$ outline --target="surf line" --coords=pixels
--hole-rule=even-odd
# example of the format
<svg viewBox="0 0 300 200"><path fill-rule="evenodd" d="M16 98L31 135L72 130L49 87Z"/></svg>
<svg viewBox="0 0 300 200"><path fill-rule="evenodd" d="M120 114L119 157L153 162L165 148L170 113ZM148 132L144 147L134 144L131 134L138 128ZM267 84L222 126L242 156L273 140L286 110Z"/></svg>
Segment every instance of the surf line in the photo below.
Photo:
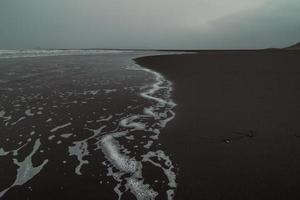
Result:
<svg viewBox="0 0 300 200"><path fill-rule="evenodd" d="M127 149L118 142L118 138L126 136L129 133L136 130L142 130L153 133L156 135L150 138L157 140L160 133L160 129L165 127L169 121L170 121L176 116L172 109L177 105L171 100L172 82L168 81L160 74L156 72L137 65L131 66L126 69L144 71L151 74L155 77L154 83L147 90L140 93L143 98L148 99L154 103L152 106L145 108L143 114L139 115L129 116L120 120L119 125L128 131L118 132L105 135L99 142L103 153L110 164L106 164L108 171L107 176L113 177L118 183L114 190L117 194L119 200L122 198L123 193L120 189L122 185L125 186L125 191L129 191L139 200L154 200L159 193L150 187L152 186L146 183L142 175L143 163L149 163L156 167L160 168L167 178L168 180L168 185L169 189L166 191L167 199L172 200L174 197L176 188L177 188L175 169L169 157L161 150L154 151L149 151L142 156L143 159L139 161L135 158L130 156ZM137 122L139 119L153 117L158 123L154 126L149 127L146 123L141 122ZM162 97L159 97L159 92L163 92ZM144 146L145 150L149 148L149 146ZM164 160L163 164L159 163ZM124 175L126 175L124 180Z"/></svg>

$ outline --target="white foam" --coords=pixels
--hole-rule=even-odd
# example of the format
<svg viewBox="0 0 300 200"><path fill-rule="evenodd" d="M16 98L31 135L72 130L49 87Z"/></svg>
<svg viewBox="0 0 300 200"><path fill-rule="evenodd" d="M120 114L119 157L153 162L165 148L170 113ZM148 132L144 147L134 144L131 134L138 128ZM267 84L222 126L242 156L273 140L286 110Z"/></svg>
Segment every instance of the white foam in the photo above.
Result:
<svg viewBox="0 0 300 200"><path fill-rule="evenodd" d="M1 110L0 113L0 118L3 118L4 117L6 112L3 110Z"/></svg>
<svg viewBox="0 0 300 200"><path fill-rule="evenodd" d="M153 143L153 141L149 140L147 144L143 146L145 147L143 148L149 149Z"/></svg>
<svg viewBox="0 0 300 200"><path fill-rule="evenodd" d="M122 179L121 181L121 176L126 174L130 177L125 180L127 181L125 185L126 189L129 189L135 196L138 200L154 200L158 193L151 189L150 185L143 183L142 170L142 166L141 162L137 162L135 158L130 158L128 155L120 153L120 150L123 149L119 144L114 138L114 136L119 137L124 136L124 134L116 133L117 134L108 135L104 136L101 141L102 146L102 150L106 157L113 167L120 171L114 173L111 167L108 168L108 175L113 177L117 181L119 182L114 189L118 196L118 199L121 199L123 193L120 190Z"/></svg>
<svg viewBox="0 0 300 200"><path fill-rule="evenodd" d="M51 140L55 138L55 135L50 135L48 138L48 140Z"/></svg>
<svg viewBox="0 0 300 200"><path fill-rule="evenodd" d="M112 117L114 116L110 115L108 117L100 119L95 122L99 122L108 121L111 119L112 119Z"/></svg>
<svg viewBox="0 0 300 200"><path fill-rule="evenodd" d="M15 125L19 122L27 118L25 117L21 117L16 121L9 124L11 125Z"/></svg>
<svg viewBox="0 0 300 200"><path fill-rule="evenodd" d="M65 133L67 134L62 134L61 137L66 138L68 138L72 136L72 133Z"/></svg>
<svg viewBox="0 0 300 200"><path fill-rule="evenodd" d="M149 152L145 155L143 157L143 161L145 162L149 162L158 167L161 168L164 172L169 181L168 185L173 189L174 189L177 187L176 178L176 174L172 171L174 168L170 159L162 150L158 150L157 152ZM152 157L157 158L159 159L157 160L163 160L166 167L165 167L160 164L155 162L151 159Z"/></svg>
<svg viewBox="0 0 300 200"><path fill-rule="evenodd" d="M102 130L107 126L103 126L98 129L86 129L92 131L93 131L94 134L91 136L83 140L79 141L73 142L74 146L70 146L69 149L69 156L76 156L79 163L75 169L75 173L78 175L82 175L81 171L82 165L90 163L86 160L84 160L84 157L88 155L89 155L88 145L88 141L93 138L97 137L98 135L102 133Z"/></svg>
<svg viewBox="0 0 300 200"><path fill-rule="evenodd" d="M129 178L128 181L128 185L131 191L135 196L137 199L138 200L154 200L158 194L158 193L154 191L154 190L150 188L150 185L146 184L144 184L142 180L140 180L133 178Z"/></svg>
<svg viewBox="0 0 300 200"><path fill-rule="evenodd" d="M172 120L175 116L175 114L172 110L176 105L172 100L170 97L173 89L172 88L172 84L171 82L166 80L162 75L157 72L150 70L151 69L142 68L136 65L137 66L128 67L129 69L136 70L140 70L145 71L154 75L155 77L156 82L151 85L148 90L145 91L141 93L141 96L147 99L157 102L156 107L159 108L166 108L165 112L161 113L162 112L155 111L155 106L147 107L149 108L144 108L144 114L149 116L153 116L155 119L159 119L160 121L160 127L163 128L167 125L168 122ZM153 96L161 90L165 90L164 98ZM169 113L170 117L169 118L167 113Z"/></svg>
<svg viewBox="0 0 300 200"><path fill-rule="evenodd" d="M126 136L126 139L130 140L134 140L134 136L132 135L130 136Z"/></svg>
<svg viewBox="0 0 300 200"><path fill-rule="evenodd" d="M156 117L156 114L154 112L154 108L152 107L148 107L150 108L144 108L144 114L154 117Z"/></svg>
<svg viewBox="0 0 300 200"><path fill-rule="evenodd" d="M34 116L34 113L31 112L31 109L29 109L25 111L25 114L28 116Z"/></svg>
<svg viewBox="0 0 300 200"><path fill-rule="evenodd" d="M87 90L89 91L85 91L84 90L83 95L90 95L88 94L92 95L95 95L100 91L98 90Z"/></svg>
<svg viewBox="0 0 300 200"><path fill-rule="evenodd" d="M25 78L23 79L34 77L40 75L39 73L27 73L29 74L22 75L21 78Z"/></svg>
<svg viewBox="0 0 300 200"><path fill-rule="evenodd" d="M6 122L5 125L6 127L9 123L9 122L12 118L12 116L11 115L7 116L5 114L7 113L3 110L1 111L0 112L0 118L3 118L3 121Z"/></svg>
<svg viewBox="0 0 300 200"><path fill-rule="evenodd" d="M136 130L145 130L145 124L138 122L134 122L134 120L138 119L141 117L136 115L134 116L128 117L121 120L120 122L120 126L130 128L134 128Z"/></svg>
<svg viewBox="0 0 300 200"><path fill-rule="evenodd" d="M72 156L76 156L79 162L79 163L75 169L75 173L79 175L82 175L81 171L81 167L85 164L86 164L90 163L86 160L84 160L84 157L88 155L89 155L88 146L87 142L85 141L81 141L77 142L74 142L74 146L69 147L69 155Z"/></svg>
<svg viewBox="0 0 300 200"><path fill-rule="evenodd" d="M24 160L20 162L16 159L13 159L14 163L18 166L16 178L13 184L6 189L1 192L0 193L0 197L1 197L10 189L15 186L20 186L24 184L30 180L35 176L40 173L40 172L46 164L47 164L48 160L44 160L43 163L36 167L34 167L32 161L32 157L36 152L39 148L41 144L39 139L37 139L35 143L32 151Z"/></svg>
<svg viewBox="0 0 300 200"><path fill-rule="evenodd" d="M112 93L118 91L115 89L106 89L104 90L105 94L107 94Z"/></svg>
<svg viewBox="0 0 300 200"><path fill-rule="evenodd" d="M6 152L3 148L0 148L0 156L4 156L8 154L10 152Z"/></svg>
<svg viewBox="0 0 300 200"><path fill-rule="evenodd" d="M72 125L70 122L65 124L64 124L56 127L50 130L50 132L54 132L58 130L66 127Z"/></svg>
<svg viewBox="0 0 300 200"><path fill-rule="evenodd" d="M130 173L134 173L137 169L137 161L136 163L135 159L132 159L125 155L121 154L118 147L119 145L117 141L110 135L106 135L108 136L104 136L101 141L102 147L102 149L108 160L119 170L123 172Z"/></svg>

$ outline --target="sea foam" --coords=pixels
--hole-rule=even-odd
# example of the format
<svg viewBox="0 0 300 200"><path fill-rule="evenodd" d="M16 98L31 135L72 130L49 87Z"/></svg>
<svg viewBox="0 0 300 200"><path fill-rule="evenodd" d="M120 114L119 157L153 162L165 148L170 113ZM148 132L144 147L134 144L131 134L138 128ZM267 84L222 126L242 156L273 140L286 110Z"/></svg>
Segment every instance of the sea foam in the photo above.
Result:
<svg viewBox="0 0 300 200"><path fill-rule="evenodd" d="M121 199L123 194L119 189L122 183L122 177L125 173L130 178L126 178L125 188L130 191L139 200L150 200L155 199L158 194L158 192L151 188L151 185L146 183L142 175L143 163L149 163L161 169L167 178L169 189L165 192L169 200L173 199L177 185L176 180L176 175L174 171L174 167L169 157L161 150L155 152L149 151L141 157L144 158L139 161L132 156L128 155L130 151L125 149L125 147L121 146L117 140L122 136L112 133L104 136L101 140L101 144L102 150L111 165L107 166L109 171L108 175L112 176L118 183L114 189L118 196L118 199ZM128 128L130 133L137 130L142 130L146 132L151 132L157 136L151 138L154 140L158 140L157 134L160 133L159 129L165 127L168 122L174 118L175 114L172 110L176 105L171 99L170 97L172 89L172 84L168 81L160 74L151 70L140 67L136 65L135 66L127 68L131 70L142 70L155 76L155 82L150 86L148 90L141 92L140 95L144 98L154 102L153 106L145 108L142 114L138 115L129 116L120 120L120 127ZM143 123L141 119L151 117L153 118L158 122L150 127L145 123ZM142 146L146 149L150 149L153 141L149 141L146 145ZM151 158L155 158L160 161L164 161L164 165L158 162L154 162ZM158 96L159 91L164 93L164 98ZM118 169L114 173L112 168ZM132 134L129 140L132 140ZM120 152L128 152L127 154Z"/></svg>
<svg viewBox="0 0 300 200"><path fill-rule="evenodd" d="M7 188L0 192L0 197L1 197L10 189L16 186L20 186L24 184L30 180L35 176L40 173L40 172L43 168L48 162L48 160L47 159L42 162L43 163L38 166L34 167L32 161L32 157L37 151L41 145L41 143L39 139L37 139L34 144L32 152L22 161L18 161L15 157L13 160L14 163L18 166L16 178L13 184L12 184Z"/></svg>

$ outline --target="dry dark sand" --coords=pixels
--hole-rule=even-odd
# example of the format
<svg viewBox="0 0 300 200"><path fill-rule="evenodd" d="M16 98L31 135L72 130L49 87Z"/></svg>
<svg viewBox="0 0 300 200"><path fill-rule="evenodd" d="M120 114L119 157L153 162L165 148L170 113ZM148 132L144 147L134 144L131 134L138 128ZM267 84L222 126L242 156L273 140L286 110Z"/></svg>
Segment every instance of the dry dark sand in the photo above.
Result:
<svg viewBox="0 0 300 200"><path fill-rule="evenodd" d="M174 99L178 105L175 110L176 118L162 131L161 139L167 150L172 154L172 158L180 167L178 178L179 186L177 192L176 199L184 200L227 199L255 200L266 199L300 199L300 51L261 50L263 51L201 51L196 54L172 55L145 57L137 59L137 63L160 72L174 83Z"/></svg>

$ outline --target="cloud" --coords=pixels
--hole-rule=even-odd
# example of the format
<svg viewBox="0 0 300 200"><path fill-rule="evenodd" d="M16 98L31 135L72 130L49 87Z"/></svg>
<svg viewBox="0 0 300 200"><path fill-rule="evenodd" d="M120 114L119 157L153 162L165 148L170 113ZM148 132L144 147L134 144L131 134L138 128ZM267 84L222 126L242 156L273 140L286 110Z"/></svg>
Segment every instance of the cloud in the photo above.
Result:
<svg viewBox="0 0 300 200"><path fill-rule="evenodd" d="M178 0L84 0L28 0L24 1L14 0L1 0L0 5L0 48L32 48L36 47L53 48L92 48L96 47L111 48L253 48L265 46L283 45L297 41L300 29L298 17L300 2L296 0L281 1L277 0L254 0L250 1L230 0L190 0L186 1Z"/></svg>
<svg viewBox="0 0 300 200"><path fill-rule="evenodd" d="M278 0L272 0L274 1L269 1L262 5L258 8L241 11L220 17L210 21L207 30L203 31L202 32L201 27L195 28L192 32L187 33L192 40L197 40L206 48L258 48L281 47L287 46L300 41L300 20L299 16L300 10L300 2L296 0L291 0L283 2ZM195 45L194 48L198 48Z"/></svg>

